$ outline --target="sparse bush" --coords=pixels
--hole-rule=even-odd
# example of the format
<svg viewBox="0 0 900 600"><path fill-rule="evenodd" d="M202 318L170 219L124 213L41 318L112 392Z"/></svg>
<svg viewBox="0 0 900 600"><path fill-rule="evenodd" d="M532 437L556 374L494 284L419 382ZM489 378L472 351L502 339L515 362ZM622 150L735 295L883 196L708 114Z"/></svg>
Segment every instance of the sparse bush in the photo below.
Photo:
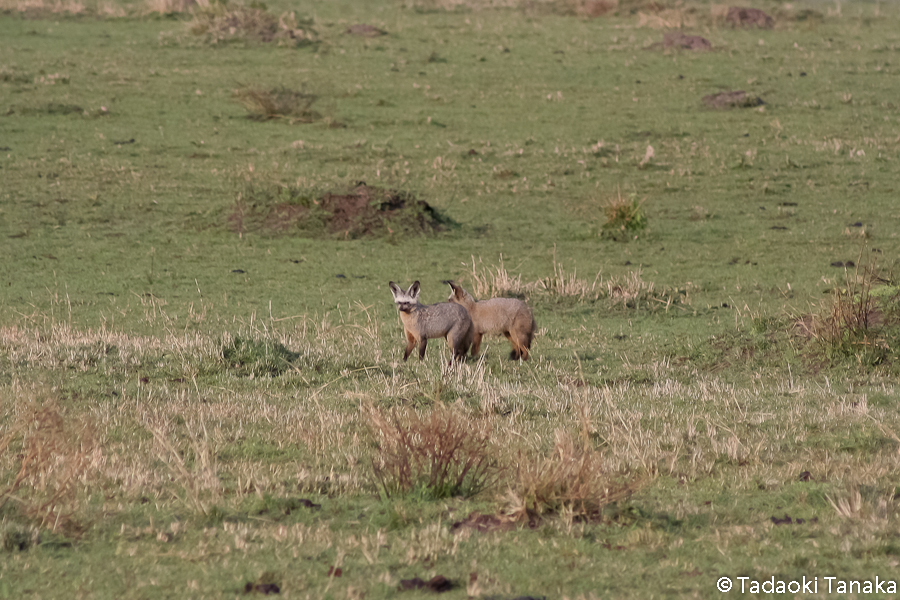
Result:
<svg viewBox="0 0 900 600"><path fill-rule="evenodd" d="M579 519L596 518L605 505L625 498L642 485L641 479L624 483L604 469L602 455L586 445L579 449L569 433L563 430L556 430L552 455L543 458L519 455L516 477L506 497L506 512L522 522L546 514L564 515Z"/></svg>
<svg viewBox="0 0 900 600"><path fill-rule="evenodd" d="M282 87L266 91L255 88L245 87L235 91L232 97L248 111L250 119L265 120L280 118L286 119L292 123L309 123L321 119L321 115L311 109L318 97L314 94L289 89Z"/></svg>
<svg viewBox="0 0 900 600"><path fill-rule="evenodd" d="M429 499L436 499L457 496L472 497L494 484L500 472L499 466L493 455L490 437L492 426L487 420L470 418L456 409L438 405L424 415L414 411L401 413L394 409L389 414L371 406L368 410L370 433L375 445L375 453L372 461L373 475L386 498L401 494L417 493Z"/></svg>

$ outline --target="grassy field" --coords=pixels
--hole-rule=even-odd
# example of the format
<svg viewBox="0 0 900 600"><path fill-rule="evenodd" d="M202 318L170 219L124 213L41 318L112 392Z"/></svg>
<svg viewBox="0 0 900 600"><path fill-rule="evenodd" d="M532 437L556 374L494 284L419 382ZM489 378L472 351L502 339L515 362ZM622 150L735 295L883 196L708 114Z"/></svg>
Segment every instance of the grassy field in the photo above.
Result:
<svg viewBox="0 0 900 600"><path fill-rule="evenodd" d="M894 597L900 558L900 331L898 161L900 139L900 7L879 2L757 3L775 21L771 30L729 24L726 5L685 2L378 0L287 4L0 1L0 442L0 598L215 598L276 593L285 598L493 598L608 598L723 597L787 590L794 597ZM482 298L507 294L527 300L539 324L530 362L509 362L507 341L488 337L479 357L449 367L446 343L433 339L424 360L401 361L405 338L387 283L420 281L425 304L447 299L450 278ZM388 203L406 202L406 216L384 221L385 213L341 221L327 210L362 183ZM708 39L709 52L665 46L678 31ZM744 90L739 106L711 108L707 96Z"/></svg>

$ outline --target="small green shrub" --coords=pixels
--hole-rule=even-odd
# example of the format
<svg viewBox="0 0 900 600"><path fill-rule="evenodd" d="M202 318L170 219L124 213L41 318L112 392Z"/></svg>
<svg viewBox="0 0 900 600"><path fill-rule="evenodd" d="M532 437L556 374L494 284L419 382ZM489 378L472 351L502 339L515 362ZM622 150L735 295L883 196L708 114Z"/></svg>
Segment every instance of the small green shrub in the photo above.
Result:
<svg viewBox="0 0 900 600"><path fill-rule="evenodd" d="M636 232L643 230L647 227L647 219L644 209L644 200L638 200L633 194L624 199L620 193L615 198L611 198L604 207L605 221L602 226L602 233L610 237L623 239L629 237Z"/></svg>

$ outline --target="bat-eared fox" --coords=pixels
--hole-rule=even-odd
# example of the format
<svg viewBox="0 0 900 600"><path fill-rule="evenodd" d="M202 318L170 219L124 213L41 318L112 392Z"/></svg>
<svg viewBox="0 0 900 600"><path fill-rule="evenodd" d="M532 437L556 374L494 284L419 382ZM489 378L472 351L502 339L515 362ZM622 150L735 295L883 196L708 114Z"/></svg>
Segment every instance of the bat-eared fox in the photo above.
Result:
<svg viewBox="0 0 900 600"><path fill-rule="evenodd" d="M408 340L404 355L405 362L418 343L420 360L424 357L428 339L442 337L446 338L452 352L452 360L462 361L467 353L472 342L473 331L472 320L466 310L461 306L447 302L430 305L424 305L419 302L420 282L416 280L405 292L392 281L388 283L398 309Z"/></svg>
<svg viewBox="0 0 900 600"><path fill-rule="evenodd" d="M475 356L479 352L482 336L486 334L503 335L510 341L512 348L510 360L528 360L536 325L531 309L523 301L512 298L495 298L481 301L477 301L463 288L451 281L443 281L451 287L449 302L460 305L465 308L472 320L474 331L470 355Z"/></svg>

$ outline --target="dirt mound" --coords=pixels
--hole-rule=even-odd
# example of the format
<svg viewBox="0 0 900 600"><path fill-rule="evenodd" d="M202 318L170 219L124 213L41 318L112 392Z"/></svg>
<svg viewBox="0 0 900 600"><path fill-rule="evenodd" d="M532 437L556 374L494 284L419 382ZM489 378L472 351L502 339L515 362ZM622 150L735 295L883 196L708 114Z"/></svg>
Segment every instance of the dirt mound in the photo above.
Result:
<svg viewBox="0 0 900 600"><path fill-rule="evenodd" d="M766 29L771 29L774 25L774 19L770 16L761 10L753 8L735 7L730 7L726 16L726 22L730 24L734 27L754 27Z"/></svg>
<svg viewBox="0 0 900 600"><path fill-rule="evenodd" d="M387 32L371 25L365 24L357 24L349 27L345 32L345 34L371 38L387 35Z"/></svg>
<svg viewBox="0 0 900 600"><path fill-rule="evenodd" d="M765 104L761 98L749 95L744 91L738 90L718 93L705 96L702 99L703 104L709 108L719 109L734 108L746 108L759 106Z"/></svg>
<svg viewBox="0 0 900 600"><path fill-rule="evenodd" d="M706 39L700 36L694 35L686 35L680 32L669 32L664 35L663 47L667 49L672 48L679 48L702 51L711 49L711 43Z"/></svg>
<svg viewBox="0 0 900 600"><path fill-rule="evenodd" d="M360 182L348 193L329 192L317 197L289 188L280 188L275 191L249 187L246 193L240 195L228 218L229 228L237 233L254 232L277 234L294 234L306 237L335 237L351 239L399 234L413 235L432 234L448 229L454 223L425 201L418 200L410 193L376 187Z"/></svg>
<svg viewBox="0 0 900 600"><path fill-rule="evenodd" d="M704 51L711 50L711 43L705 38L695 35L686 35L679 31L665 33L663 42L658 42L650 45L646 49L651 50L660 48L667 49L683 49L697 51Z"/></svg>

